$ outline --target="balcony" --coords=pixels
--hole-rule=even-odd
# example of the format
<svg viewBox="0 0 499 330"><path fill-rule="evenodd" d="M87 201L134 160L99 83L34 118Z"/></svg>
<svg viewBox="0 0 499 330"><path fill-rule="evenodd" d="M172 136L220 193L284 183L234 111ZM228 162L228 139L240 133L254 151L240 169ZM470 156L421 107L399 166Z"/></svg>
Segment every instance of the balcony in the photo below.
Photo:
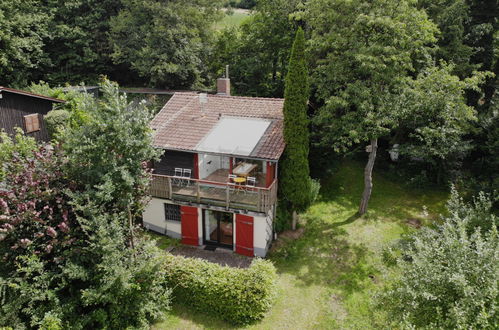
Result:
<svg viewBox="0 0 499 330"><path fill-rule="evenodd" d="M223 207L227 210L243 210L261 213L267 213L277 201L277 180L274 180L268 188L264 187L248 187L216 181L193 179L167 175L153 174L150 189L150 194L154 197L169 199L175 201L214 206Z"/></svg>

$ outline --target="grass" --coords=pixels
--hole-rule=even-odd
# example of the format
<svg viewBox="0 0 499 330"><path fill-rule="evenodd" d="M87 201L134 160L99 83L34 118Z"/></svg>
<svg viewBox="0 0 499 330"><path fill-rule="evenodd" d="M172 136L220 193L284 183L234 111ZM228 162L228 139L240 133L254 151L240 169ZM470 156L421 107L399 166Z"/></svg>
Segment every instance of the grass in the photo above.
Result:
<svg viewBox="0 0 499 330"><path fill-rule="evenodd" d="M250 14L248 11L238 10L234 10L234 11L227 14L226 14L222 20L216 23L215 27L217 30L221 30L226 28L235 27L239 26L244 20L250 16Z"/></svg>
<svg viewBox="0 0 499 330"><path fill-rule="evenodd" d="M279 274L279 296L274 306L265 319L247 328L252 329L274 329L278 328L301 329L323 328L344 329L364 329L385 326L384 314L372 306L373 296L383 285L393 270L387 269L382 262L382 250L404 234L416 230L406 224L407 219L417 219L425 223L433 222L439 213L443 212L447 193L440 191L417 191L402 187L377 172L374 177L374 188L367 215L360 217L355 216L362 189L362 164L350 161L344 163L334 175L323 180L320 198L301 218L306 229L302 238L287 242L268 256L275 264ZM230 326L207 315L192 312L188 308L175 306L167 319L155 325L154 329L213 329L230 328Z"/></svg>
<svg viewBox="0 0 499 330"><path fill-rule="evenodd" d="M144 234L145 235L152 239L156 240L156 244L160 249L165 250L172 247L178 246L181 244L179 239L175 239L152 231L145 231Z"/></svg>

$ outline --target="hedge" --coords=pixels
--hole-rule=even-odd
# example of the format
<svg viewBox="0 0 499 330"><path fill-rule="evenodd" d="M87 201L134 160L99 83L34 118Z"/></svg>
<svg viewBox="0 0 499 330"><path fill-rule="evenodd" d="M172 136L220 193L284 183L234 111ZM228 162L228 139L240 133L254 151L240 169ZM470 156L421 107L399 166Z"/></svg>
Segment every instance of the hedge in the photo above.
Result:
<svg viewBox="0 0 499 330"><path fill-rule="evenodd" d="M198 311L213 315L235 325L248 324L262 319L270 308L276 295L276 284L277 276L275 268L271 262L259 258L255 258L249 268L243 269L222 266L199 259L168 255L166 266L168 287L172 289L173 301L185 305Z"/></svg>

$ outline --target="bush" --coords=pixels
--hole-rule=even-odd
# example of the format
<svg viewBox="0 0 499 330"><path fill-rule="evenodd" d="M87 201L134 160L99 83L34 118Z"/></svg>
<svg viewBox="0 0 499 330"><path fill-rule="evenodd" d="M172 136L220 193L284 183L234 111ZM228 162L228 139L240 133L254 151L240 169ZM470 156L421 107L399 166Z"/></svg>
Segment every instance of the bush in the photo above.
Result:
<svg viewBox="0 0 499 330"><path fill-rule="evenodd" d="M45 122L47 126L47 130L51 138L54 138L61 130L65 128L69 121L70 114L67 110L61 109L60 110L56 109L49 112L44 117Z"/></svg>
<svg viewBox="0 0 499 330"><path fill-rule="evenodd" d="M173 288L173 300L199 311L214 315L233 324L247 324L262 319L271 306L276 294L276 271L271 262L261 259L255 259L249 269L242 269L227 267L197 259L168 255L166 265L167 286Z"/></svg>
<svg viewBox="0 0 499 330"><path fill-rule="evenodd" d="M311 204L314 203L319 195L320 190L321 186L320 181L315 179L310 178L310 202Z"/></svg>
<svg viewBox="0 0 499 330"><path fill-rule="evenodd" d="M396 261L402 271L400 276L380 297L380 306L388 310L392 319L408 328L469 329L494 329L499 321L497 304L499 296L499 239L497 229L497 218L490 214L490 210L485 210L486 205L491 205L482 194L472 205L467 205L454 193L448 205L449 214L436 229L424 228L413 236L407 250ZM485 221L477 221L477 216L483 217Z"/></svg>

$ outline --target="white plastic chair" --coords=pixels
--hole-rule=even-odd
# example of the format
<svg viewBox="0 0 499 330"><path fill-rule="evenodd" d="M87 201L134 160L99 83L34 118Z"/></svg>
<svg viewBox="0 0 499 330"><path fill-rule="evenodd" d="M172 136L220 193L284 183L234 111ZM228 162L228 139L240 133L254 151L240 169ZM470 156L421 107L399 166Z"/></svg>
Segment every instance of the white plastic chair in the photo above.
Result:
<svg viewBox="0 0 499 330"><path fill-rule="evenodd" d="M235 191L236 189L234 179L238 177L237 176L233 174L228 174L228 179L227 183L230 191Z"/></svg>
<svg viewBox="0 0 499 330"><path fill-rule="evenodd" d="M184 178L184 182L187 187L190 183L191 175L191 169L183 169L182 176Z"/></svg>
<svg viewBox="0 0 499 330"><path fill-rule="evenodd" d="M256 178L254 177L247 177L246 182L246 187L248 192L253 192L254 190L252 189L256 187Z"/></svg>
<svg viewBox="0 0 499 330"><path fill-rule="evenodd" d="M182 178L181 180L182 174L182 168L175 168L174 171L174 177L172 181L173 183L177 185L181 185L182 183Z"/></svg>

